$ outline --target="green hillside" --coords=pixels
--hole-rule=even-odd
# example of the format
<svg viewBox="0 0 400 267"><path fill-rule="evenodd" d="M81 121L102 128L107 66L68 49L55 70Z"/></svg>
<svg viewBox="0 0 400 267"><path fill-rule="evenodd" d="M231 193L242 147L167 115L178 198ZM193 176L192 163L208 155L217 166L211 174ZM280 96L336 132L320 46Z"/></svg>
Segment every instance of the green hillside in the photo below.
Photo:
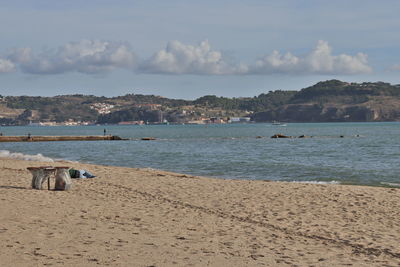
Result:
<svg viewBox="0 0 400 267"><path fill-rule="evenodd" d="M293 122L354 121L400 121L400 86L382 82L368 83L349 83L336 80L328 80L297 91L289 91L279 90L267 92L254 97L238 98L229 98L212 95L203 96L193 101L167 98L151 95L129 94L122 96L108 98L89 95L64 95L51 97L29 96L1 96L0 101L0 125L23 125L33 122L62 122L69 121L107 124L112 124L127 121L135 121L158 122L162 119L166 119L171 122L185 122L202 118L250 116L256 122L280 121Z"/></svg>

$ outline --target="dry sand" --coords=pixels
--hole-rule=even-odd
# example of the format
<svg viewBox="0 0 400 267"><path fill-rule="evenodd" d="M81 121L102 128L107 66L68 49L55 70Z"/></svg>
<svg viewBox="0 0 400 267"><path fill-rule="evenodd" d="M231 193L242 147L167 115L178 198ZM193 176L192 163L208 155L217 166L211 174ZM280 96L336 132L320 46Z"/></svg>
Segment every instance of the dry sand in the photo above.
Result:
<svg viewBox="0 0 400 267"><path fill-rule="evenodd" d="M275 182L226 180L191 176L154 170L125 168L58 162L52 166L68 165L78 169L87 169L99 177L92 179L74 179L72 191L30 190L31 176L25 167L47 165L47 163L0 159L0 266L243 266L400 266L400 189L334 185L319 185Z"/></svg>

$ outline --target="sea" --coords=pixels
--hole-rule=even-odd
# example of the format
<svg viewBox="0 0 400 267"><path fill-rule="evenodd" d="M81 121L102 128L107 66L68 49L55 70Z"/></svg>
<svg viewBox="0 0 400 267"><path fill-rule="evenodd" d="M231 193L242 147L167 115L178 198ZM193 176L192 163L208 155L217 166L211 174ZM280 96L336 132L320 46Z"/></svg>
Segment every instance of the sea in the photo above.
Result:
<svg viewBox="0 0 400 267"><path fill-rule="evenodd" d="M329 184L346 184L400 187L400 122L375 122L371 123L288 123L284 125L273 125L269 123L186 125L120 125L66 126L1 126L0 131L3 135L102 135L105 128L107 134L115 135L128 139L121 141L88 141L0 143L0 157L11 157L32 160L68 160L74 162L141 168L151 168L202 176L207 176L226 179L267 180ZM282 134L296 138L270 138L275 134ZM142 137L155 137L154 141L142 141ZM297 138L302 135L309 138Z"/></svg>

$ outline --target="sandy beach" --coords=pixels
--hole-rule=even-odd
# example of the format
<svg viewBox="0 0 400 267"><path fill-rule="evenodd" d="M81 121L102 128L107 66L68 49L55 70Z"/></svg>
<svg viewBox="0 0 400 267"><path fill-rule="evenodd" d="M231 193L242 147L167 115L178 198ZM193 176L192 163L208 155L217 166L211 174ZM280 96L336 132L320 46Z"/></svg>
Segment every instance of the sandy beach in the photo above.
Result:
<svg viewBox="0 0 400 267"><path fill-rule="evenodd" d="M93 179L74 179L72 190L68 191L31 190L31 175L26 168L30 166L42 166L48 163L0 158L0 266L363 266L400 266L400 189L342 185L326 185L257 181L227 180L193 176L148 169L137 169L62 162L51 163L52 166L68 166L78 169L86 169L98 176Z"/></svg>

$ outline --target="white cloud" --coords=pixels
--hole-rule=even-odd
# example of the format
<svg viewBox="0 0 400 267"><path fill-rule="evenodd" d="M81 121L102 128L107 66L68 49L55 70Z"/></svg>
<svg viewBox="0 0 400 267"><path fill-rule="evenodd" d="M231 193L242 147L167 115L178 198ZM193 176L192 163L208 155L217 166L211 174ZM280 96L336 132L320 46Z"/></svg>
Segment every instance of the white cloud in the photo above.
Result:
<svg viewBox="0 0 400 267"><path fill-rule="evenodd" d="M22 64L26 64L30 62L32 59L32 49L30 48L20 48L16 49L13 49L11 52L8 56L9 59L14 62Z"/></svg>
<svg viewBox="0 0 400 267"><path fill-rule="evenodd" d="M327 42L320 40L312 52L304 56L296 56L288 52L282 56L279 51L275 51L271 54L263 57L256 61L254 65L250 67L248 74L265 74L278 73L301 74L349 74L370 73L373 69L368 65L367 54L359 53L354 56L344 54L338 55L332 55L332 49Z"/></svg>
<svg viewBox="0 0 400 267"><path fill-rule="evenodd" d="M0 58L0 73L7 73L15 71L15 64L11 61L7 59L4 59Z"/></svg>
<svg viewBox="0 0 400 267"><path fill-rule="evenodd" d="M389 69L391 71L400 71L400 64L396 64L392 65Z"/></svg>
<svg viewBox="0 0 400 267"><path fill-rule="evenodd" d="M135 56L128 45L123 43L96 41L98 40L81 40L83 41L69 43L55 50L45 50L36 55L33 52L31 48L26 48L16 49L9 55L9 59L19 64L23 72L35 74L54 74L70 72L77 72L93 74L111 71L117 68L132 68L135 63Z"/></svg>
<svg viewBox="0 0 400 267"><path fill-rule="evenodd" d="M198 46L186 45L178 41L172 41L168 43L166 48L154 54L150 59L146 61L139 67L140 71L148 73L173 74L203 74L218 75L243 73L247 72L247 66L241 64L237 65L229 62L220 51L211 50L210 44L206 41L201 42Z"/></svg>
<svg viewBox="0 0 400 267"><path fill-rule="evenodd" d="M124 43L87 40L83 40L79 42L70 42L54 50L43 50L38 54L34 54L31 48L23 48L15 49L4 59L0 59L0 72L11 72L18 68L23 72L35 74L56 74L70 72L93 74L108 72L120 68L135 70L139 72L153 74L183 74L206 75L250 75L254 74L267 75L274 73L291 74L328 74L332 75L369 73L373 70L368 64L367 54L359 53L353 56L348 54L332 55L332 49L326 41L319 41L314 49L306 55L297 56L289 52L282 54L276 50L270 54L259 58L253 65L237 64L232 62L219 51L212 50L208 41L204 41L196 46L184 44L178 41L172 41L167 44L166 48L156 53L148 59L138 64L136 57L129 45ZM400 70L400 65L394 65L391 70Z"/></svg>

